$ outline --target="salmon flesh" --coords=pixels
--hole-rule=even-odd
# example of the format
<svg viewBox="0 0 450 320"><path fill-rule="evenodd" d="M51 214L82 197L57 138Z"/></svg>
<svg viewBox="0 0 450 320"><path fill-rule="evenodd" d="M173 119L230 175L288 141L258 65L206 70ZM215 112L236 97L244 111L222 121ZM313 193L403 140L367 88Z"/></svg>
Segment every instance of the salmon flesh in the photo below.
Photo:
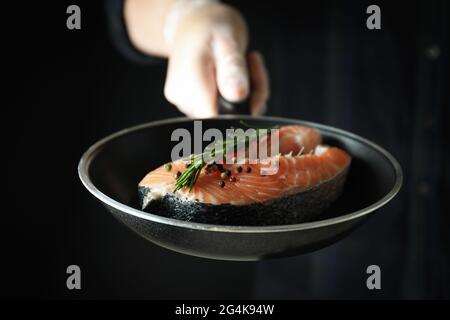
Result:
<svg viewBox="0 0 450 320"><path fill-rule="evenodd" d="M284 126L279 129L279 154L268 159L278 163L278 169L275 174L262 175L260 170L268 164L263 163L225 164L216 170L202 169L196 182L192 189L182 188L174 193L177 172L182 173L186 168L186 162L182 159L172 162L169 171L167 166L162 166L148 173L139 184L139 193L141 208L146 211L177 219L213 224L236 225L273 225L299 223L314 220L333 202L339 197L342 192L352 157L340 148L323 145L320 132L315 129L302 126Z"/></svg>

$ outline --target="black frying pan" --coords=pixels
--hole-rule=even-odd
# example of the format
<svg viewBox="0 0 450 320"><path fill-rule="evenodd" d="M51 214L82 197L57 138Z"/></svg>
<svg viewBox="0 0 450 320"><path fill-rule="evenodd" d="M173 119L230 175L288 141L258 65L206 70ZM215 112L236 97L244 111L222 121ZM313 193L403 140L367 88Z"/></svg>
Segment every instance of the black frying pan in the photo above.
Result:
<svg viewBox="0 0 450 320"><path fill-rule="evenodd" d="M317 128L321 131L325 143L342 148L351 154L353 158L344 192L340 198L321 216L321 220L306 223L287 225L259 226L231 226L204 224L172 219L153 213L147 213L140 210L137 201L137 184L147 172L170 160L171 147L170 138L173 129L184 128L193 131L193 120L185 118L171 119L153 122L126 129L102 139L87 150L81 159L78 168L79 175L84 185L117 219L148 240L163 247L186 254L208 258L228 260L257 260L274 257L295 255L319 249L334 243L348 234L397 194L402 184L402 172L398 163L387 151L366 139L345 131L315 123L272 117L253 117L242 115L224 115L214 119L203 120L203 130L212 127L224 130L233 126L238 128L242 119L255 126L266 127L277 125L298 124Z"/></svg>

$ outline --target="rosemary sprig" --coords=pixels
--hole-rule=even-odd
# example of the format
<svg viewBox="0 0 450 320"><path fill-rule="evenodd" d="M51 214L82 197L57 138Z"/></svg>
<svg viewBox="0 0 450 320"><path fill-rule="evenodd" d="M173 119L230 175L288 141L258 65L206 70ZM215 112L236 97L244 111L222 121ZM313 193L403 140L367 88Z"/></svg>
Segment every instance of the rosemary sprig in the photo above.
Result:
<svg viewBox="0 0 450 320"><path fill-rule="evenodd" d="M260 137L260 129L271 129L269 128L255 128L255 134L248 136L244 135L244 138L237 137L233 137L233 139L229 139L217 141L214 144L215 147L222 145L222 148L213 148L209 151L207 146L207 150L201 154L195 155L191 155L191 161L188 165L186 169L176 180L174 191L174 193L182 188L187 187L190 192L198 179L202 169L207 165L204 159L208 154L211 158L218 157L222 157L226 154L227 150L235 150L238 145L245 141L245 146L248 147L248 141L252 140L256 138ZM241 122L245 126L249 126L245 123Z"/></svg>
<svg viewBox="0 0 450 320"><path fill-rule="evenodd" d="M190 192L191 191L197 180L200 173L202 169L206 164L203 160L203 154L199 154L194 156L184 172L177 178L174 191L175 192L184 187L188 187Z"/></svg>

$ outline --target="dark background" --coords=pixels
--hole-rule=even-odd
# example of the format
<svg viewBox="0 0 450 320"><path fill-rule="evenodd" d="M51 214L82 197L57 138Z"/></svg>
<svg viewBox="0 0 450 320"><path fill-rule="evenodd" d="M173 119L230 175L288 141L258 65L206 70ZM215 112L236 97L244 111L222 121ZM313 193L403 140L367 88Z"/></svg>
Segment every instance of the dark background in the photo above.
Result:
<svg viewBox="0 0 450 320"><path fill-rule="evenodd" d="M373 3L341 1L338 6L329 1L301 2L299 10L295 4L249 1L238 5L250 22L252 46L265 54L272 82L272 95L268 114L321 122L353 131L381 144L394 154L406 170L405 186L397 199L355 233L338 244L310 255L277 261L254 263L220 262L185 256L158 247L145 241L117 222L81 185L76 170L79 158L90 145L104 136L123 128L148 121L182 115L163 98L165 61L144 66L129 61L118 52L111 41L103 1L59 1L53 3L41 2L30 5L10 4L3 10L2 41L3 68L6 72L2 106L3 166L3 198L1 245L2 298L246 298L254 297L273 298L449 298L449 261L448 214L439 218L439 238L416 261L413 254L400 260L402 264L392 269L386 268L385 289L377 293L365 290L365 268L370 264L384 263L377 259L380 250L386 250L393 258L406 253L402 248L412 239L408 233L393 243L382 235L400 229L409 211L407 201L416 188L409 177L412 153L408 146L414 137L412 125L416 116L413 111L417 90L423 86L418 80L420 64L415 53L420 46L419 13L425 4L420 1L395 4L383 3L383 27L395 33L370 33L365 27L365 8ZM354 243L370 236L371 244L363 255L344 255L344 259L355 259L347 273L336 250L352 248ZM78 264L82 270L82 291L66 290L66 266ZM82 30L66 30L66 7L78 3L82 12ZM274 280L292 289L279 292L267 275L267 273L289 275L293 281ZM448 118L448 86L435 93L441 99L437 103L445 107L438 120ZM336 269L323 278L317 270L331 262ZM343 78L347 71L359 76L350 81ZM446 63L438 67L439 72L448 72ZM344 293L337 294L336 285L345 288ZM449 128L443 128L438 134L445 137ZM442 45L442 55L447 54L448 44ZM434 260L440 270L431 270ZM315 289L305 282L315 280ZM371 92L374 83L382 88ZM378 120L386 119L382 128Z"/></svg>

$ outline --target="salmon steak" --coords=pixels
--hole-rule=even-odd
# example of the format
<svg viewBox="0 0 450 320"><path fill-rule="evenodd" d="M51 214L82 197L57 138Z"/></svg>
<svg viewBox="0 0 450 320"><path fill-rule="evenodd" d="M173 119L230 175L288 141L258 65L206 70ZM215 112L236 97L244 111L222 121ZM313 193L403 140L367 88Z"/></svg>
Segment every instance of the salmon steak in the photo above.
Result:
<svg viewBox="0 0 450 320"><path fill-rule="evenodd" d="M241 164L236 163L219 165L214 164L203 167L198 173L198 177L192 188L183 188L175 190L177 179L186 169L186 160L181 159L162 166L148 173L138 185L141 208L145 211L177 219L204 223L230 225L274 225L298 223L316 220L326 208L339 197L342 192L351 161L351 155L338 148L322 144L322 139L319 130L302 126L283 126L278 129L279 153L263 161L256 163L246 160ZM277 162L277 169L274 174L262 174L262 169L267 166L268 161Z"/></svg>

